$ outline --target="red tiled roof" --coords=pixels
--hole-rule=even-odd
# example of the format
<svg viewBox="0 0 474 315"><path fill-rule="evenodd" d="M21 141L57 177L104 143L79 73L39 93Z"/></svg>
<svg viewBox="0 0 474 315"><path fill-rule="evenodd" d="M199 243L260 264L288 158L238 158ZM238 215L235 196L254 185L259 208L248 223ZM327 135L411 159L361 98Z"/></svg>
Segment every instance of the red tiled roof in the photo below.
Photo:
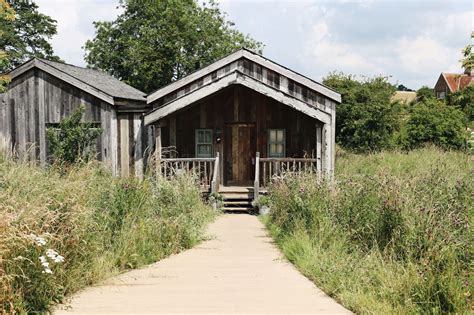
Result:
<svg viewBox="0 0 474 315"><path fill-rule="evenodd" d="M443 76L448 85L451 92L455 92L461 90L470 85L474 84L474 76L472 76L464 74L446 73L442 73Z"/></svg>

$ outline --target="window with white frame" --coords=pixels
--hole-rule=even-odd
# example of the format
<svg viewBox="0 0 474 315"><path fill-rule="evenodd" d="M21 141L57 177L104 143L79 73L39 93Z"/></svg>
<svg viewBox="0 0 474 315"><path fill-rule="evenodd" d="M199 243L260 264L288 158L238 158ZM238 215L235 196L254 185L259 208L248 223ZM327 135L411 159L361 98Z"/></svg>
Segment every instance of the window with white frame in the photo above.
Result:
<svg viewBox="0 0 474 315"><path fill-rule="evenodd" d="M269 129L268 132L268 156L271 157L284 157L285 155L286 139L285 134L285 130L283 129Z"/></svg>
<svg viewBox="0 0 474 315"><path fill-rule="evenodd" d="M201 158L206 158L213 157L213 148L212 133L212 129L196 129L195 136L196 142L195 140L196 146L196 157Z"/></svg>

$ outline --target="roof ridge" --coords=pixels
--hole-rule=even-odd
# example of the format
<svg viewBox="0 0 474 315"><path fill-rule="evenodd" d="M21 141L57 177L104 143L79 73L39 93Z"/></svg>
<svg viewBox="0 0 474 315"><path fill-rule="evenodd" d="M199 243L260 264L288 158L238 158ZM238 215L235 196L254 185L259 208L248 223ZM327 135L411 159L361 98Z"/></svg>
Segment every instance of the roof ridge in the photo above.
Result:
<svg viewBox="0 0 474 315"><path fill-rule="evenodd" d="M35 57L35 59L37 59L43 62L47 62L47 63L51 62L57 64L64 65L76 68L83 70L92 71L99 73L115 80L124 84L125 84L141 93L145 96L148 94L146 93L127 83L126 83L101 69L98 69L83 67L71 64L72 63L54 61L42 58ZM71 76L73 76L68 73L63 71L62 70L55 67L57 69ZM91 85L79 79L77 79L89 85Z"/></svg>

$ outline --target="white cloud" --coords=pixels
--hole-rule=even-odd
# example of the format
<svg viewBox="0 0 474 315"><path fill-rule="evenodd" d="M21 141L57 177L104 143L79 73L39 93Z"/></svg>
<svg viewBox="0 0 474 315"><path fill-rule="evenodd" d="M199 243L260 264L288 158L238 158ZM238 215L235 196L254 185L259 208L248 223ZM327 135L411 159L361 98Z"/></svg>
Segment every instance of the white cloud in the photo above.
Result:
<svg viewBox="0 0 474 315"><path fill-rule="evenodd" d="M460 49L452 48L441 43L434 38L421 35L422 36L400 38L395 44L395 51L401 67L403 67L406 72L417 74L422 74L427 72L431 72L435 65L437 68L446 69L442 71L456 71L459 69L458 62L456 58L460 53Z"/></svg>
<svg viewBox="0 0 474 315"><path fill-rule="evenodd" d="M264 53L272 59L318 80L332 70L339 70L349 73L365 75L391 75L402 83L412 88L417 88L423 85L432 85L441 71L460 71L459 61L462 47L469 43L469 37L474 25L472 3L466 0L420 0L398 1L352 0L220 0L222 10L229 14L229 19L235 22L238 29L265 43L266 47ZM53 45L56 53L67 62L82 65L84 52L81 48L86 40L94 37L93 21L104 20L113 20L121 11L116 9L119 0L36 0L40 10L58 20L58 35L53 38ZM255 18L255 12L259 13L258 19Z"/></svg>
<svg viewBox="0 0 474 315"><path fill-rule="evenodd" d="M372 71L377 70L375 66L367 57L357 52L354 48L335 39L329 30L328 23L321 21L313 26L309 36L309 40L306 49L309 60L316 66L331 70L335 69L347 71L358 71L362 70L365 72L368 70Z"/></svg>
<svg viewBox="0 0 474 315"><path fill-rule="evenodd" d="M92 21L113 20L121 11L116 9L117 5L117 1L111 0L100 1L86 0L77 1L73 0L35 0L39 7L39 11L50 16L57 21L57 35L53 37L52 42L55 52L58 55L67 62L78 65L84 65L84 51L82 48L87 40L93 38L94 34L94 30L92 25Z"/></svg>

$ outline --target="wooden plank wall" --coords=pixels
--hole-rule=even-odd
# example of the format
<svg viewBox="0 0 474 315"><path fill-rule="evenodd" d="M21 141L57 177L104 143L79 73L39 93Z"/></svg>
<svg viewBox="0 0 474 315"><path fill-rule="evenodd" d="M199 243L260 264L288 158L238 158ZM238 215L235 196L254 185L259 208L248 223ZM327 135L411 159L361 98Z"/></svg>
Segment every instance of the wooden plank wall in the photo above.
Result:
<svg viewBox="0 0 474 315"><path fill-rule="evenodd" d="M100 124L103 131L96 144L96 150L97 158L113 169L113 163L115 163L113 133L111 133L114 118L112 106L85 92L38 69L32 69L14 80L9 86L0 109L0 133L3 139L10 142L14 155L21 159L30 160L38 160L42 163L46 163L48 158L48 149L46 133L47 124L58 123L77 109L82 103L86 107L84 121Z"/></svg>
<svg viewBox="0 0 474 315"><path fill-rule="evenodd" d="M225 124L234 122L255 123L257 136L256 150L260 152L262 157L267 157L267 129L286 129L286 157L316 157L316 126L323 126L317 120L243 86L238 85L230 87L183 110L167 117L160 122L163 133L162 139L163 147L171 146L175 140L178 157L183 158L195 157L195 129L202 128L207 128L221 131L221 143L214 143L215 152L220 152L220 156L224 156ZM236 96L238 101L234 102Z"/></svg>

